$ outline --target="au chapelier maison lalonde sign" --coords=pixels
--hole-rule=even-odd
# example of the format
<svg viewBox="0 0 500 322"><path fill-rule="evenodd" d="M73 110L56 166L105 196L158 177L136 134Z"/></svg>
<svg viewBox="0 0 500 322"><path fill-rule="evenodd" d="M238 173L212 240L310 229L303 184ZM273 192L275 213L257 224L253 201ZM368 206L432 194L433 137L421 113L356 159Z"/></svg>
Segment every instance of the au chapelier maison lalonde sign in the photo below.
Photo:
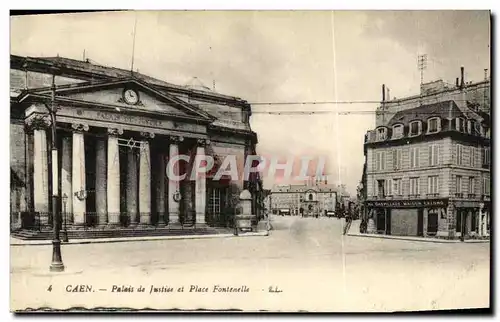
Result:
<svg viewBox="0 0 500 322"><path fill-rule="evenodd" d="M367 201L367 206L372 207L387 207L404 208L427 207L443 207L447 205L447 199L429 199L425 200L397 200L375 201Z"/></svg>

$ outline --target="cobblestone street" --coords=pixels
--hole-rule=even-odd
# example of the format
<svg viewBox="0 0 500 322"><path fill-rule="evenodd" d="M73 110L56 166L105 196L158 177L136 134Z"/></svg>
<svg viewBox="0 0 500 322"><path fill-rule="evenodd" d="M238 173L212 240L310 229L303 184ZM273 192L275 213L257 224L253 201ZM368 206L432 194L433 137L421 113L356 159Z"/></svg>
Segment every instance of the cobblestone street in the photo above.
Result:
<svg viewBox="0 0 500 322"><path fill-rule="evenodd" d="M62 250L66 273L50 273L51 246L11 246L11 309L46 307L54 308L120 306L140 308L171 309L177 308L188 309L210 308L215 309L279 310L342 311L393 311L485 307L489 306L489 264L490 247L489 243L467 244L448 244L342 236L342 220L324 218L272 217L274 229L269 237L196 239L131 242L84 245L63 245ZM184 293L164 292L149 294L152 286L166 289L171 288L174 292L184 285ZM244 285L250 291L237 293L219 292L220 288L231 287L242 289ZM67 292L78 285L86 285L91 292ZM111 292L114 284L119 289L134 288L134 292ZM136 290L142 285L146 289L142 294Z"/></svg>

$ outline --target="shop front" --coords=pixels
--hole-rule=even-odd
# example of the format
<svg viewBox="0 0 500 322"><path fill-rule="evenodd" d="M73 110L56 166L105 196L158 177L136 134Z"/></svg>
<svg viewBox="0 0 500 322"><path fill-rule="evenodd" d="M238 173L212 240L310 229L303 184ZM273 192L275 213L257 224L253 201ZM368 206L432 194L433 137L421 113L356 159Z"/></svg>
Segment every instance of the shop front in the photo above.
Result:
<svg viewBox="0 0 500 322"><path fill-rule="evenodd" d="M364 203L368 214L368 233L402 236L436 236L440 232L447 233L447 222L446 209L448 205L448 199L420 199L418 200L368 200Z"/></svg>

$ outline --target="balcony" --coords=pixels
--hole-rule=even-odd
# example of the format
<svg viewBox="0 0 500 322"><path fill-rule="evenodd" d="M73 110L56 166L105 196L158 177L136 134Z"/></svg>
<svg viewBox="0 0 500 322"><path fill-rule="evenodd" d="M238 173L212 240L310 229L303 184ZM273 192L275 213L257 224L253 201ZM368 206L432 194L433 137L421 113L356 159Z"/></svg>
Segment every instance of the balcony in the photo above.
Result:
<svg viewBox="0 0 500 322"><path fill-rule="evenodd" d="M477 194L469 193L467 196L468 199L476 199L477 196L475 195Z"/></svg>
<svg viewBox="0 0 500 322"><path fill-rule="evenodd" d="M411 199L416 199L420 198L420 194L410 194L409 197Z"/></svg>
<svg viewBox="0 0 500 322"><path fill-rule="evenodd" d="M426 196L428 198L434 198L439 197L439 193L427 193Z"/></svg>
<svg viewBox="0 0 500 322"><path fill-rule="evenodd" d="M455 193L455 197L459 198L463 198L464 196L464 194L460 192L456 192L458 193Z"/></svg>

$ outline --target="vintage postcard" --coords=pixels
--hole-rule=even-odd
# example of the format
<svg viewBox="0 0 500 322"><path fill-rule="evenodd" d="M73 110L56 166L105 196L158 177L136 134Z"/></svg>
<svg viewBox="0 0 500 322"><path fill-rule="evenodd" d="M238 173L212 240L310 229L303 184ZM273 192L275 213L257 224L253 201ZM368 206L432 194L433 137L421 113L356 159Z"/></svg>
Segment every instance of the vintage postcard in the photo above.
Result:
<svg viewBox="0 0 500 322"><path fill-rule="evenodd" d="M367 312L396 312L490 308L491 164L490 11L133 11L14 15L10 16L10 311L122 311Z"/></svg>

